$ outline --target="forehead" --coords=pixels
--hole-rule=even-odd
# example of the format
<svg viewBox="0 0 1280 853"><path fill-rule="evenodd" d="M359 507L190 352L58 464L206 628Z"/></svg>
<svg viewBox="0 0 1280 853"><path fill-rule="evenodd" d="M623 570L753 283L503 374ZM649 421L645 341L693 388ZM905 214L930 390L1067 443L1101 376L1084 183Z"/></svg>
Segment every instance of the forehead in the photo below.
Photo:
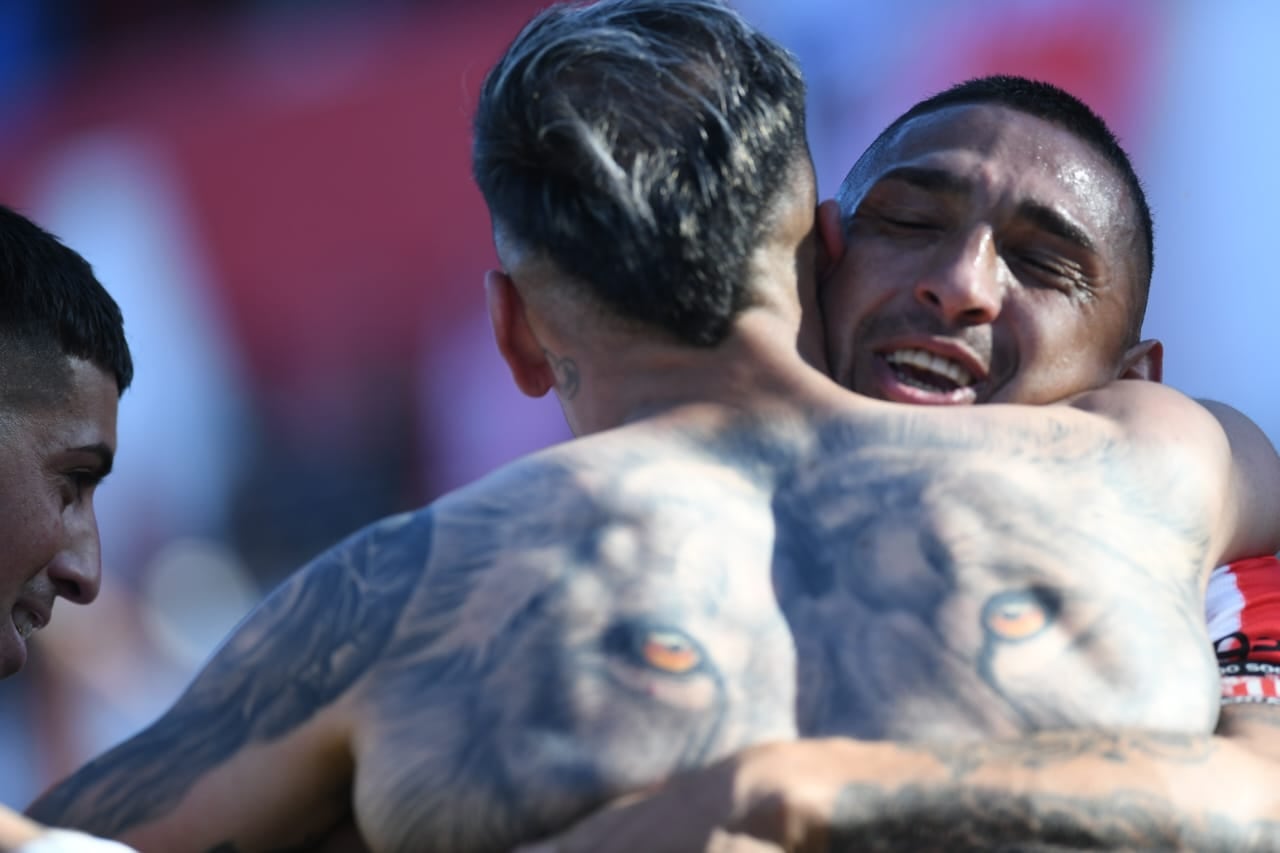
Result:
<svg viewBox="0 0 1280 853"><path fill-rule="evenodd" d="M1136 226L1124 181L1107 160L1088 143L1063 127L1012 108L987 104L951 106L911 119L882 142L863 176L859 196L903 166L943 171L961 178L971 188L975 202L1031 202L1057 209L1113 246L1128 246Z"/></svg>
<svg viewBox="0 0 1280 853"><path fill-rule="evenodd" d="M56 453L69 448L102 445L112 452L115 450L119 393L114 377L87 361L77 358L69 358L70 383L66 393L57 402L44 405L19 421L32 432L28 437L45 453Z"/></svg>

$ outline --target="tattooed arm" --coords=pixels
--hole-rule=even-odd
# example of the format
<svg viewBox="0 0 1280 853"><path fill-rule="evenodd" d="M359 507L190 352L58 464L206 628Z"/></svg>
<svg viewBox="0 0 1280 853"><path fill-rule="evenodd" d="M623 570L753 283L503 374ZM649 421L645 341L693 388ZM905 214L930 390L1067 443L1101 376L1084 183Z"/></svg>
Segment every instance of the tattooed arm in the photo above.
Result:
<svg viewBox="0 0 1280 853"><path fill-rule="evenodd" d="M1226 738L1176 735L1049 732L1020 739L953 746L902 745L841 739L796 741L755 748L701 772L676 779L658 794L591 817L562 837L537 848L537 853L592 851L699 851L713 837L748 835L794 850L986 851L996 849L1267 851L1280 849L1280 795L1274 790L1275 765Z"/></svg>
<svg viewBox="0 0 1280 853"><path fill-rule="evenodd" d="M392 638L401 606L419 577L429 537L429 517L424 514L406 522L405 517L382 522L326 553L279 588L240 626L170 710L142 733L98 758L33 804L29 814L47 824L73 827L129 842L143 850L184 851L288 848L311 840L348 815L351 774L349 709L341 701Z"/></svg>

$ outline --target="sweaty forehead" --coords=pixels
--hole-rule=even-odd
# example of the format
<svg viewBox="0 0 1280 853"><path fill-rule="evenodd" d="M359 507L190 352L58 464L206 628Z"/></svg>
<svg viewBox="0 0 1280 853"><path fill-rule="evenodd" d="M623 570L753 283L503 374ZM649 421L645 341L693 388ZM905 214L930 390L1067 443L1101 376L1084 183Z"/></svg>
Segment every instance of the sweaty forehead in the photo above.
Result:
<svg viewBox="0 0 1280 853"><path fill-rule="evenodd" d="M1136 225L1126 187L1112 165L1088 143L1063 127L1012 108L987 104L954 105L911 119L883 141L861 172L857 194L859 198L882 179L905 167L939 170L963 179L981 199L1029 202L1059 209L1093 231L1103 244L1128 247Z"/></svg>

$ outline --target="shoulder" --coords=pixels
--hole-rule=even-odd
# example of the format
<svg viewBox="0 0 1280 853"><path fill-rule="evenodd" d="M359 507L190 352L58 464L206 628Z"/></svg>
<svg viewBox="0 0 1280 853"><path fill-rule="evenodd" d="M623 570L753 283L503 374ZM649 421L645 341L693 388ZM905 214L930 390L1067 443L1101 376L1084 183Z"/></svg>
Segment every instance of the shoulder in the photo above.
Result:
<svg viewBox="0 0 1280 853"><path fill-rule="evenodd" d="M1275 551L1280 542L1280 456L1264 432L1246 416L1224 403L1195 400L1161 384L1131 380L1119 381L1075 400L1072 404L1112 419L1142 454L1165 471L1175 473L1177 482L1198 492L1207 517L1217 519L1216 538L1221 542L1220 561Z"/></svg>
<svg viewBox="0 0 1280 853"><path fill-rule="evenodd" d="M1137 444L1161 451L1181 451L1183 463L1225 471L1242 468L1255 470L1255 479L1272 480L1280 470L1280 459L1265 433L1248 417L1225 403L1194 399L1168 386L1141 380L1119 380L1100 389L1074 398L1068 403L1074 408L1097 415L1115 424L1118 429Z"/></svg>
<svg viewBox="0 0 1280 853"><path fill-rule="evenodd" d="M1227 452L1227 438L1221 422L1209 408L1174 388L1151 381L1127 379L1115 381L1101 388L1078 395L1064 402L1071 408L1094 415L1113 424L1124 434L1142 440L1192 445L1202 451Z"/></svg>

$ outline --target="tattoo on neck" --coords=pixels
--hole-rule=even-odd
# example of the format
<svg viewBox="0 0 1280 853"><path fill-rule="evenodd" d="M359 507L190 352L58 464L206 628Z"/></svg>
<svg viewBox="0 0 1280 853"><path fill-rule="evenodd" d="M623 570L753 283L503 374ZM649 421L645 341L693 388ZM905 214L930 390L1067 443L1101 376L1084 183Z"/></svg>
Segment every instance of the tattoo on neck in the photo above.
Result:
<svg viewBox="0 0 1280 853"><path fill-rule="evenodd" d="M580 385L580 375L578 366L572 358L557 355L544 347L543 351L553 372L555 385L561 396L567 400L573 399L579 391Z"/></svg>

